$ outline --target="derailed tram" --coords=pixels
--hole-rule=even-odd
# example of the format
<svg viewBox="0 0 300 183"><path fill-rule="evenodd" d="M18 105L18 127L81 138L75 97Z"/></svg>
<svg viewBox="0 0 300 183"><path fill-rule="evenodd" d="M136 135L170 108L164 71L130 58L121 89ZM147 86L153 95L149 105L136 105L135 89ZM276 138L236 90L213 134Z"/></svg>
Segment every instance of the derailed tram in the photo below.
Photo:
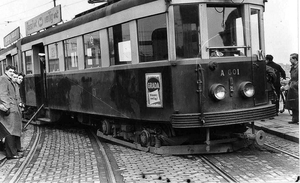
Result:
<svg viewBox="0 0 300 183"><path fill-rule="evenodd" d="M134 148L159 154L189 154L230 152L249 145L255 141L259 144L263 144L265 137L263 132L254 130L254 121L273 117L276 113L275 106L269 103L264 56L264 41L263 16L265 0L122 0L113 1L77 15L73 20L23 38L13 45L0 51L1 70L8 64L17 65L25 74L23 99L28 107L35 110L40 109L38 120L52 122L67 114L84 124L90 125L96 130L99 137Z"/></svg>

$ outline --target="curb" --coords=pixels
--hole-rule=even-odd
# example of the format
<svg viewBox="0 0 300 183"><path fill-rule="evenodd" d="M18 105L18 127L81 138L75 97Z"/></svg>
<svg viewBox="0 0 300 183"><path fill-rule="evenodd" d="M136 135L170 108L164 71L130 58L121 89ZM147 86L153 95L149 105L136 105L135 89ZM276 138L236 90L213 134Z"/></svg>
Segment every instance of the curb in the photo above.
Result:
<svg viewBox="0 0 300 183"><path fill-rule="evenodd" d="M270 134L275 135L277 136L285 139L288 140L298 143L299 143L299 137L297 137L290 135L282 133L278 131L273 130L260 126L256 126L255 124L255 129L260 130L262 130Z"/></svg>

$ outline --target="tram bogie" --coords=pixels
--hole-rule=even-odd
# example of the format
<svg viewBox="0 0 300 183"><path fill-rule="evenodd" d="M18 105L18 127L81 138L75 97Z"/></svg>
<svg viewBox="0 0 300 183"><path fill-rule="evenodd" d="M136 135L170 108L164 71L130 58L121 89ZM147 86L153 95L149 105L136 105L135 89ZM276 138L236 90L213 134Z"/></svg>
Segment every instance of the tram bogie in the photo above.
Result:
<svg viewBox="0 0 300 183"><path fill-rule="evenodd" d="M249 131L248 126L255 121L269 118L275 116L275 106L269 102L266 79L265 64L262 55L264 44L262 27L264 0L249 0L241 2L222 0L209 1L201 0L170 1L158 0L121 0L86 12L79 15L71 21L23 38L14 46L0 51L0 59L2 70L5 64L20 65L19 70L26 73L24 84L24 101L30 109L45 105L42 114L53 121L66 114L82 123L96 128L99 137L142 150L160 154L186 154L230 152L250 144L254 141L261 145L264 140L264 132ZM12 53L18 55L19 59L9 59Z"/></svg>

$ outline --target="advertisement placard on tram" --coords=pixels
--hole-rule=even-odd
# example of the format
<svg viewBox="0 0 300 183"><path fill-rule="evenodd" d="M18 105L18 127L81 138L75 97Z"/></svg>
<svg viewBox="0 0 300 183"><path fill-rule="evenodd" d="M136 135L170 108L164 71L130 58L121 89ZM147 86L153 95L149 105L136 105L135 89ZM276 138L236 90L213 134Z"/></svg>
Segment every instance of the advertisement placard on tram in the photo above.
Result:
<svg viewBox="0 0 300 183"><path fill-rule="evenodd" d="M162 82L161 73L147 73L146 76L146 89L147 103L147 107L163 107L162 88Z"/></svg>

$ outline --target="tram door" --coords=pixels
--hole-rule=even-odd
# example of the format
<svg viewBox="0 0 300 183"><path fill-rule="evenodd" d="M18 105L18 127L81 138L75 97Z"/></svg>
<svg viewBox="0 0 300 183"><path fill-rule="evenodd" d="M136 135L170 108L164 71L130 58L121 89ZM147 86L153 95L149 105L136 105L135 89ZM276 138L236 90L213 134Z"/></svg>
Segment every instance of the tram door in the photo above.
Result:
<svg viewBox="0 0 300 183"><path fill-rule="evenodd" d="M34 69L36 74L35 79L35 86L36 92L37 106L41 106L43 103L46 107L47 106L46 99L47 99L46 86L46 74L45 55L45 49L43 43L36 45L33 46L33 47Z"/></svg>

